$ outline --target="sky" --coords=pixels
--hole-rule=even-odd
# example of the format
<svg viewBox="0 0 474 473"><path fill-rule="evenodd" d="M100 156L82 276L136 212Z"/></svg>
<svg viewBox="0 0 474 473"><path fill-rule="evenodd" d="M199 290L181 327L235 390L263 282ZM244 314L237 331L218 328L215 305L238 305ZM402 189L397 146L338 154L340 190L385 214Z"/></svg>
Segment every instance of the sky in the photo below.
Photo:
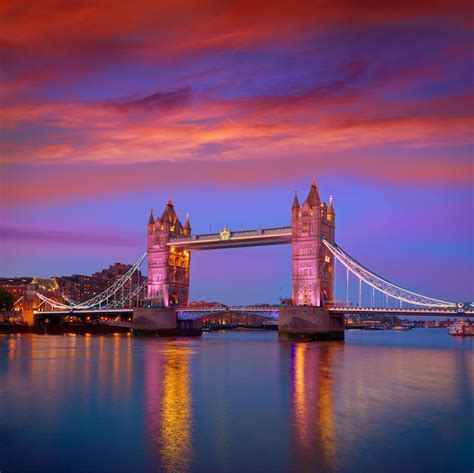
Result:
<svg viewBox="0 0 474 473"><path fill-rule="evenodd" d="M430 296L456 301L474 299L474 196L473 133L474 87L473 6L468 1L388 0L315 0L310 2L254 1L83 1L43 0L16 2L0 0L0 276L90 274L117 261L134 263L145 250L146 226L151 207L158 216L170 197L182 219L189 211L193 232L288 225L294 190L303 200L314 177L324 200L333 195L337 218L336 241L359 261L391 281ZM291 254L288 246L197 252L192 257L191 298L236 303L272 302L291 293ZM336 297L343 298L343 286L337 283Z"/></svg>

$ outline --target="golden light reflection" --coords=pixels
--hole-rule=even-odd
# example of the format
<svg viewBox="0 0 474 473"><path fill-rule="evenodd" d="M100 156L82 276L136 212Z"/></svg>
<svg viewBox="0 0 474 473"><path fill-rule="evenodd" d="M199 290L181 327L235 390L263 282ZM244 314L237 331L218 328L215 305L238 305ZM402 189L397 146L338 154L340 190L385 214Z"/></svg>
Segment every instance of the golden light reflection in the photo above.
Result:
<svg viewBox="0 0 474 473"><path fill-rule="evenodd" d="M322 350L319 367L319 381L318 386L319 390L318 415L316 418L316 424L319 429L320 436L325 456L329 459L334 460L336 452L335 443L335 434L334 411L332 392L331 359L331 349Z"/></svg>
<svg viewBox="0 0 474 473"><path fill-rule="evenodd" d="M190 342L183 340L151 341L145 345L145 407L147 427L153 453L158 455L161 466L160 471L180 472L189 470L192 458L192 402L190 372L190 364L192 352Z"/></svg>
<svg viewBox="0 0 474 473"><path fill-rule="evenodd" d="M165 471L186 471L190 465L191 457L191 417L190 368L190 360L191 350L187 345L174 342L170 342L164 352L164 364L163 387L160 414L160 437L159 442L163 464Z"/></svg>
<svg viewBox="0 0 474 473"><path fill-rule="evenodd" d="M90 384L91 368L91 334L85 334L84 343L84 362L83 366L84 370L84 375L83 388L85 396L89 395Z"/></svg>
<svg viewBox="0 0 474 473"><path fill-rule="evenodd" d="M113 344L112 365L113 387L113 392L114 396L120 396L120 394L121 370L123 370L124 366L121 366L121 346L123 343L118 333L113 333Z"/></svg>
<svg viewBox="0 0 474 473"><path fill-rule="evenodd" d="M99 348L96 356L99 358L98 371L98 393L101 398L106 396L107 378L107 374L108 368L105 362L106 361L105 356L105 337L102 335L100 335L98 341Z"/></svg>
<svg viewBox="0 0 474 473"><path fill-rule="evenodd" d="M132 339L129 332L122 338L122 342L125 346L125 358L123 362L124 368L123 367L124 385L122 388L123 393L128 397L130 396L132 389L132 383L133 361L133 355L132 350L133 348Z"/></svg>
<svg viewBox="0 0 474 473"><path fill-rule="evenodd" d="M33 335L31 338L31 361L30 366L33 386L39 386L51 391L55 389L57 382L57 373L60 367L61 360L60 355L62 337L52 336ZM66 358L70 353L67 349L65 352Z"/></svg>
<svg viewBox="0 0 474 473"><path fill-rule="evenodd" d="M12 337L8 339L8 358L9 360L13 360L17 356L18 350L18 342L17 337L14 338Z"/></svg>
<svg viewBox="0 0 474 473"><path fill-rule="evenodd" d="M336 449L334 411L334 402L332 390L331 365L331 347L327 345L309 345L305 343L298 343L293 346L293 402L296 448L299 456L312 458L316 450L321 450L322 471L332 471L336 465Z"/></svg>
<svg viewBox="0 0 474 473"><path fill-rule="evenodd" d="M309 430L308 425L308 417L306 400L305 381L305 374L304 370L305 366L305 356L306 344L300 344L295 345L294 360L294 407L295 411L297 436L302 446L307 446Z"/></svg>

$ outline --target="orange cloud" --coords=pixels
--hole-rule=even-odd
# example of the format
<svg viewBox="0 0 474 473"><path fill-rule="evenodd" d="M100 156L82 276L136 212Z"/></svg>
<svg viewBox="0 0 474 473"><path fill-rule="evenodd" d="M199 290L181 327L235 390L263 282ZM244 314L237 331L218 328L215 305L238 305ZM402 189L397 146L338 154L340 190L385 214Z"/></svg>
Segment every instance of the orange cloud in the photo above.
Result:
<svg viewBox="0 0 474 473"><path fill-rule="evenodd" d="M403 0L393 1L317 0L309 2L272 1L270 9L268 2L251 0L217 3L212 0L175 0L120 2L113 0L101 0L65 3L61 0L33 0L20 3L2 0L0 4L0 53L2 57L2 67L7 81L54 81L55 77L49 78L41 72L46 70L75 75L79 71L94 70L106 64L115 64L126 59L135 58L155 62L174 60L177 55L194 55L212 51L227 51L237 48L251 49L296 41L329 28L344 27L369 27L422 20L442 20L445 24L454 23L468 29L472 13L470 2L462 0L454 2L447 0Z"/></svg>
<svg viewBox="0 0 474 473"><path fill-rule="evenodd" d="M200 174L208 182L245 183L300 175L299 167L342 171L390 180L471 182L472 166L466 158L466 149L472 142L473 96L462 87L457 93L452 67L469 56L466 38L456 38L462 49L436 43L443 55L442 60L421 56L415 60L384 60L385 47L370 44L370 52L352 53L351 45L365 30L386 27L380 43L402 42L396 58L403 55L411 40L389 29L398 24L409 29L416 22L441 25L456 36L458 30L469 31L470 3L462 1L377 1L359 2L346 0L305 2L269 2L161 1L117 2L113 0L70 2L53 0L16 3L0 1L0 54L1 58L0 157L5 202L21 201L39 193L46 198L76 195L75 185L85 192L113 191L119 183L131 182L130 186L151 185L157 180L152 171L163 175L176 169L183 176ZM123 64L133 71L136 64L166 65L168 73L177 60L206 63L200 68L183 70L176 83L172 75L159 82L161 69L153 70L158 83L152 90L134 90L120 95L115 88L107 97L76 93L73 84L94 83L94 74ZM285 75L274 87L264 87L256 80L255 90L236 91L231 87L240 71L239 57L231 55L236 51L265 51L294 46L291 62L280 67L297 68L308 65L310 79L295 77L287 84ZM331 35L342 30L347 35L340 60L333 59ZM264 86L275 71L256 59L249 74L260 74ZM327 62L333 69L327 75L323 65L310 59L317 54L329 56ZM25 178L16 175L19 165L34 166L35 172ZM102 90L113 89L113 73L98 81ZM60 167L62 175L48 182L52 165ZM427 84L436 90L431 95L412 91ZM435 152L436 147L450 149L449 157ZM449 90L439 92L441 78L448 83ZM219 62L220 55L231 54L229 62ZM77 171L88 164L90 172ZM219 74L218 87L211 81ZM425 148L424 158L415 152ZM427 170L426 158L433 158Z"/></svg>
<svg viewBox="0 0 474 473"><path fill-rule="evenodd" d="M70 103L18 104L4 107L0 112L0 119L7 127L40 123L51 128L45 137L3 143L1 163L25 162L46 163L60 160L65 163L84 162L122 163L179 160L186 161L196 158L218 160L266 159L271 156L283 159L292 154L309 154L313 151L333 152L392 143L400 144L407 148L471 144L473 120L470 111L474 104L473 95L421 101L413 103L392 103L372 98L366 93L333 96L318 89L302 94L249 99L221 100L214 98L191 98L190 92L180 89L174 92L158 92L145 97L95 103Z"/></svg>

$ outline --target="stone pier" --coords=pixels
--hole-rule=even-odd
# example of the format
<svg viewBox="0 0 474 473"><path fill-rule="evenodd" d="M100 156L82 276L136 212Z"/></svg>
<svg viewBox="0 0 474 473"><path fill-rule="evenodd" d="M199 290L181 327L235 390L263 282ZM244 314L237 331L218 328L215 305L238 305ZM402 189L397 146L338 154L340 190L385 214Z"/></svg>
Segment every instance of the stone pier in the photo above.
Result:
<svg viewBox="0 0 474 473"><path fill-rule="evenodd" d="M172 308L158 307L138 307L133 310L133 318L132 333L136 336L158 336L162 337L189 336L200 336L202 331L201 327L202 323L198 320L182 321L178 321L176 309Z"/></svg>
<svg viewBox="0 0 474 473"><path fill-rule="evenodd" d="M323 307L309 306L283 306L280 308L279 329L279 338L282 340L344 340L344 316L340 314L336 315L331 315L327 309Z"/></svg>

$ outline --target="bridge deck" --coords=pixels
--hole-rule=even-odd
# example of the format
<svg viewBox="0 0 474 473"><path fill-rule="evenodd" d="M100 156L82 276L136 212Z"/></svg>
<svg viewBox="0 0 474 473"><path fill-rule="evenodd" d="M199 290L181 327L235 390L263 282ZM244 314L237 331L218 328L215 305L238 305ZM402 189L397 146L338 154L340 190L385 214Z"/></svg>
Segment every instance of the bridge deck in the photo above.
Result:
<svg viewBox="0 0 474 473"><path fill-rule="evenodd" d="M466 310L460 313L455 307L451 308L398 308L350 307L340 306L338 307L332 307L328 308L329 313L333 315L344 314L369 314L411 316L455 316L470 317L474 316L474 310ZM210 307L193 307L178 309L178 318L183 320L188 319L195 319L208 316L232 312L258 315L278 320L279 314L280 306L224 306L220 307L212 306Z"/></svg>
<svg viewBox="0 0 474 473"><path fill-rule="evenodd" d="M443 316L474 317L474 310L468 309L461 312L455 308L394 308L341 306L327 308L330 314L368 314L391 315L422 316ZM232 312L239 313L253 314L271 318L277 318L281 306L213 306L209 307L193 307L177 308L178 319L198 318L209 315ZM83 309L79 310L74 310L35 311L35 315L50 316L63 316L77 314L106 315L132 315L134 309Z"/></svg>
<svg viewBox="0 0 474 473"><path fill-rule="evenodd" d="M168 245L176 248L190 250L202 250L226 248L286 244L291 243L291 238L292 232L291 227L279 227L277 228L257 229L253 230L233 231L225 229L219 233L214 233L194 235L186 237L175 237L170 239Z"/></svg>

